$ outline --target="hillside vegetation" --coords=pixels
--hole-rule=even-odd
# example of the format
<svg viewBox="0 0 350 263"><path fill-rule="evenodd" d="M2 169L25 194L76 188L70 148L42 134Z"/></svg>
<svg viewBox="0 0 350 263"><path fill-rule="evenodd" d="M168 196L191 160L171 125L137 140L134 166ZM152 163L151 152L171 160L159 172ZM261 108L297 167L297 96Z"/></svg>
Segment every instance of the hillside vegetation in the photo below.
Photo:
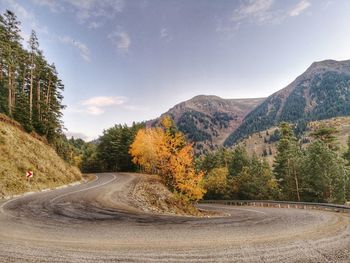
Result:
<svg viewBox="0 0 350 263"><path fill-rule="evenodd" d="M278 128L275 126L260 132L253 133L246 138L239 142L237 145L245 148L249 155L256 154L267 159L268 163L272 164L277 151L277 146L280 135ZM348 137L350 133L350 117L338 117L329 119L317 121L313 121L306 124L305 130L298 136L299 142L304 148L315 139L310 135L317 130L322 127L331 127L335 128L337 132L335 134L336 140L336 144L339 148L339 153L344 153L347 149L347 143Z"/></svg>
<svg viewBox="0 0 350 263"><path fill-rule="evenodd" d="M274 138L271 146L273 154L267 154L270 166L266 160L256 154L253 148L261 147L257 140L255 145L244 145L238 146L233 150L224 149L201 157L197 162L197 168L205 172L205 180L206 198L213 199L269 199L289 201L324 202L344 204L346 200L350 200L350 136L347 137L347 143L340 148L336 135L343 134L348 129L349 123L342 126L343 130L338 132L336 128L327 126L323 123L311 123L310 128L303 139L297 139L294 134L292 125L284 122L276 129L269 135L256 134L250 139L267 140ZM254 153L249 154L247 149ZM309 136L310 140L306 140Z"/></svg>
<svg viewBox="0 0 350 263"><path fill-rule="evenodd" d="M71 166L59 157L53 148L46 144L44 139L39 140L40 136L34 136L23 131L20 125L5 116L0 114L0 197L10 196L11 195L48 188L70 183L81 179L81 172L76 168ZM29 180L26 180L25 173L30 170L34 172L34 177Z"/></svg>
<svg viewBox="0 0 350 263"><path fill-rule="evenodd" d="M296 123L300 122L303 123L316 120L328 119L333 117L350 115L350 60L344 61L325 60L320 62L315 62L301 75L298 78L285 88L268 97L265 101L247 115L240 126L226 139L225 144L227 146L233 145L243 138L255 132L264 130L276 125L284 121Z"/></svg>

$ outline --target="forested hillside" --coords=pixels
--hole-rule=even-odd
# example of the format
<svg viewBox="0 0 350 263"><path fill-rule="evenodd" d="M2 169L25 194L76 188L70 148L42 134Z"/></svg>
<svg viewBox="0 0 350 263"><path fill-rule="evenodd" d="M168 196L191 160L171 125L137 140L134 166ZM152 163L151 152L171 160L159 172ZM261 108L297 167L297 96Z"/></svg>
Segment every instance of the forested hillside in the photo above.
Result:
<svg viewBox="0 0 350 263"><path fill-rule="evenodd" d="M343 204L350 199L350 137L348 131L349 125L344 125L344 131L338 131L333 127L325 126L325 124L313 123L308 135L310 140L305 142L296 138L291 125L284 122L279 125L277 134L273 130L268 131L270 135L260 134L259 138L274 138L271 146L273 155L269 166L266 156L258 156L254 151L249 153L252 149L243 144L232 149L224 149L201 157L197 162L198 169L205 172L204 186L207 192L205 197L211 199L267 199L291 201L326 202ZM346 142L340 150L337 138L337 133L346 133ZM256 142L256 147L263 146Z"/></svg>
<svg viewBox="0 0 350 263"><path fill-rule="evenodd" d="M33 131L42 136L46 137L50 143L58 145L57 140L62 136L62 126L61 119L63 106L62 103L62 93L64 86L58 75L54 64L49 63L45 58L43 53L40 49L39 44L35 31L32 31L28 42L24 48L20 28L20 23L14 13L8 10L2 15L0 15L0 112L5 114L19 122L28 133Z"/></svg>
<svg viewBox="0 0 350 263"><path fill-rule="evenodd" d="M162 115L162 117L169 115L173 119L178 129L185 134L188 140L195 143L195 149L197 153L204 153L216 149L221 146L229 134L239 126L246 114L247 114L259 104L263 99L259 98L255 99L225 99L215 96L210 96L200 95L189 100L178 104ZM147 126L158 125L160 118L149 122Z"/></svg>
<svg viewBox="0 0 350 263"><path fill-rule="evenodd" d="M344 61L325 60L327 61L316 62L311 65L306 71L288 86L267 98L264 102L246 116L242 123L225 141L225 146L231 146L244 137L255 132L264 130L276 125L283 121L298 123L302 126L309 121L326 119L338 116L350 115L350 60Z"/></svg>
<svg viewBox="0 0 350 263"><path fill-rule="evenodd" d="M76 181L81 179L80 170L70 165L77 164L77 149L67 140L62 131L63 127L61 121L63 107L62 103L64 86L58 76L55 66L47 61L39 47L39 43L35 31L32 30L28 43L24 44L21 36L20 23L14 13L8 10L0 16L0 165L0 197L23 192L52 187ZM34 171L34 176L30 181L25 179L26 171Z"/></svg>

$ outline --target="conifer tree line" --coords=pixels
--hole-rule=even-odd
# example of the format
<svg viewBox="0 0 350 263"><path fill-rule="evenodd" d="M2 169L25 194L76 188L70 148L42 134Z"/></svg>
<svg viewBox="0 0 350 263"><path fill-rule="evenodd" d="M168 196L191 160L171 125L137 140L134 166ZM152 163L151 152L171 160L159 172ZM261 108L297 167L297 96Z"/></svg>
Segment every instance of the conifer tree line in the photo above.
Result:
<svg viewBox="0 0 350 263"><path fill-rule="evenodd" d="M233 150L223 149L214 153L209 154L198 159L197 164L198 169L205 172L204 186L207 192L205 198L210 199L240 199L297 201L338 203L343 204L350 199L350 135L348 142L348 149L343 155L339 151L336 138L337 131L333 128L323 127L311 134L313 141L305 147L296 138L291 125L287 123L281 123L279 127L280 138L278 142L277 152L272 168L267 162L256 155L250 156L243 147L237 147Z"/></svg>
<svg viewBox="0 0 350 263"><path fill-rule="evenodd" d="M22 44L23 40L21 36L20 23L13 12L6 10L0 17L0 113L5 114L19 122L27 132L35 131L38 135L45 136L51 144L62 132L62 124L60 120L64 106L62 104L62 93L64 86L62 82L59 78L54 64L48 63L39 47L39 42L34 29L31 33L26 47Z"/></svg>

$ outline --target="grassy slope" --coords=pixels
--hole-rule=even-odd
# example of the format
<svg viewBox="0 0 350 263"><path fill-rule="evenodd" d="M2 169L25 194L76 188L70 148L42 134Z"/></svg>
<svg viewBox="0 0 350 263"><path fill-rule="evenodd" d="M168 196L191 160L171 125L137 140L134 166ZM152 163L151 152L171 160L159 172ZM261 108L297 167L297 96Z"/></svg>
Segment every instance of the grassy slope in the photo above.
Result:
<svg viewBox="0 0 350 263"><path fill-rule="evenodd" d="M309 130L302 137L312 140L309 134L313 131L317 130L321 126L331 127L335 127L338 131L336 136L340 152L345 152L347 149L347 139L350 134L350 117L338 117L319 121L313 121L308 124ZM265 148L269 153L269 148L271 148L272 154L265 157L271 165L272 164L276 153L277 142L269 144L264 142L264 138L270 138L266 135L266 131L262 131L259 133L255 133L250 136L242 141L238 145L244 146L247 150L249 154L253 154L255 152L260 157L263 153ZM276 128L276 127L273 127L268 130L271 135Z"/></svg>
<svg viewBox="0 0 350 263"><path fill-rule="evenodd" d="M53 187L73 182L81 179L81 172L76 168L71 166L61 159L51 147L44 142L27 133L24 132L18 124L8 119L8 118L0 114L0 198L6 196L22 193L28 191L33 191L41 189ZM31 169L34 173L34 177L30 179L30 183L25 177L25 172Z"/></svg>

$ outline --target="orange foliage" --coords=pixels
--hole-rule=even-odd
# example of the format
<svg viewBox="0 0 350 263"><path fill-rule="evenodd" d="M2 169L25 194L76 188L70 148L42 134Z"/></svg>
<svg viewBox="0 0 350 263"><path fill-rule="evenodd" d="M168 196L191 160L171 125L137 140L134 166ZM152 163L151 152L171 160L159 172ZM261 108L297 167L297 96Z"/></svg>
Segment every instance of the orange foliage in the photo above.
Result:
<svg viewBox="0 0 350 263"><path fill-rule="evenodd" d="M154 173L160 175L169 188L190 200L198 200L202 198L204 193L202 185L203 173L196 173L193 163L193 150L192 145L186 143L184 135L180 132L176 130L172 121L169 117L165 117L161 123L163 128L148 128L139 130L130 149L130 153L133 157L133 162L141 166L144 171L148 173Z"/></svg>
<svg viewBox="0 0 350 263"><path fill-rule="evenodd" d="M187 197L191 200L197 200L203 198L204 191L201 184L204 174L203 172L197 173L195 170L193 163L193 150L192 145L188 144L178 151L177 154L173 155L170 162L171 169L173 173L173 178L178 191L183 195Z"/></svg>

